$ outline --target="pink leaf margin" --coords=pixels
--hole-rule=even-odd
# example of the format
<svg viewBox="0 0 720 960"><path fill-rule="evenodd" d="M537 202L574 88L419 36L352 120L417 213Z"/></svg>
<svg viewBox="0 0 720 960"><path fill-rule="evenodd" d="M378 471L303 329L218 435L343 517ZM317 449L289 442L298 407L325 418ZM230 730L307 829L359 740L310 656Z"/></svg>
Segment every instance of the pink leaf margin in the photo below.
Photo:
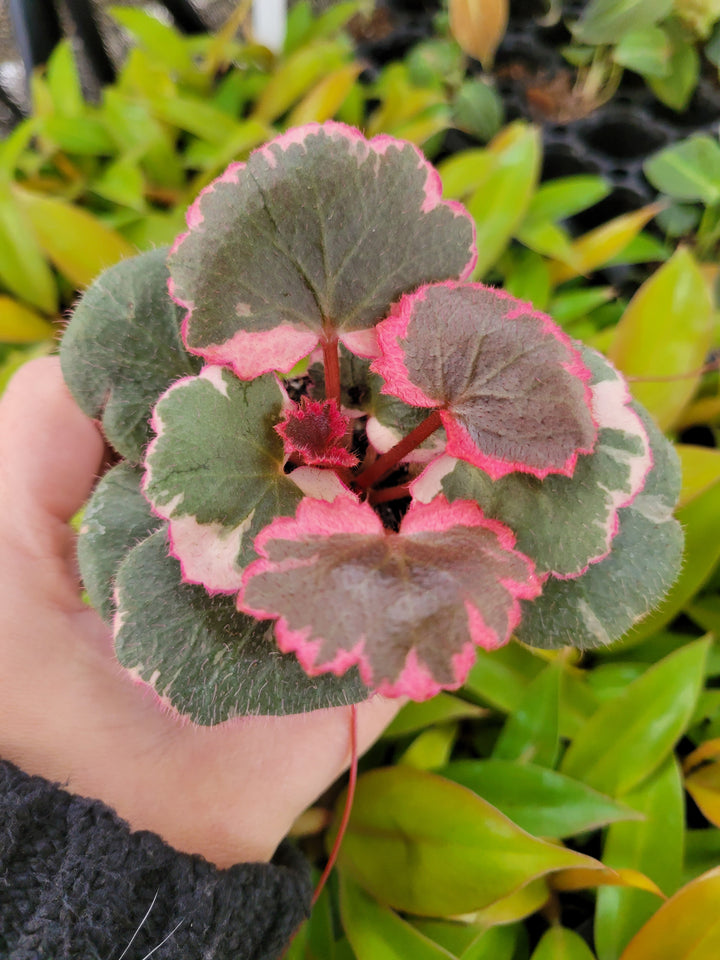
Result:
<svg viewBox="0 0 720 960"><path fill-rule="evenodd" d="M188 330L195 306L195 302L179 297L172 276L168 279L168 293L172 300L186 312L181 325L181 335L187 351L205 358L209 363L229 366L240 379L248 380L272 371L287 373L301 360L310 354L320 340L320 336L308 328L286 323L270 330L254 332L239 329L229 340L199 348L188 345ZM474 220L460 202L442 199L442 179L415 144L383 134L368 140L358 129L336 121L321 123L311 123L290 129L254 151L272 168L276 168L279 155L293 146L302 146L308 137L322 133L349 143L361 163L372 152L381 157L392 148L400 150L411 149L417 156L418 165L426 174L422 212L427 213L439 206L445 206L457 216L469 220L473 232L466 265L460 275L461 280L470 276L477 262L476 231ZM202 207L203 199L221 183L238 183L247 162L234 162L201 192L187 210L186 219L188 230L178 236L171 247L170 256L175 255L192 231L199 229L204 221ZM366 358L377 356L377 344L371 329L342 333L339 338L350 352Z"/></svg>
<svg viewBox="0 0 720 960"><path fill-rule="evenodd" d="M442 401L429 396L410 379L400 341L405 338L416 305L426 299L428 291L435 288L458 290L469 287L489 291L500 301L505 301L509 307L502 318L510 323L519 317L530 315L541 322L544 335L553 337L566 348L568 359L560 365L583 385L585 403L592 416L591 373L582 360L580 352L571 339L549 316L536 310L529 302L519 300L507 292L483 284L449 280L440 283L425 285L413 292L405 295L393 306L388 317L376 326L376 333L381 356L372 361L371 370L385 379L381 392L395 396L411 405L427 408L440 408L440 414L447 436L446 454L468 461L483 470L494 480L513 472L525 472L542 479L553 473L572 476L579 455L592 452L594 446L576 449L561 466L538 468L520 462L506 461L485 454L479 449L466 430L454 417L451 410L441 407ZM593 417L593 422L597 431L597 423Z"/></svg>
<svg viewBox="0 0 720 960"><path fill-rule="evenodd" d="M646 480L654 465L654 460L647 431L641 419L631 406L633 400L625 379L603 358L605 363L615 372L615 379L599 381L591 386L591 397L593 417L599 430L614 429L638 437L642 446L642 453L632 459L630 466L629 489L608 491L610 495L610 506L605 533L605 547L601 552L590 558L582 568L569 574L551 570L545 571L543 575L562 580L577 579L587 572L589 567L606 559L612 551L612 542L619 531L619 518L618 511L631 505L644 488ZM452 472L460 458L444 453L431 462L409 485L409 491L414 500L420 503L429 504L442 493L442 479Z"/></svg>
<svg viewBox="0 0 720 960"><path fill-rule="evenodd" d="M408 652L403 670L394 682L383 680L377 683L365 651L365 638L361 637L351 649L341 649L331 661L318 664L317 659L322 640L312 640L311 628L292 629L285 618L275 611L252 607L244 601L245 592L252 578L263 573L293 569L313 563L312 558L302 560L293 558L277 563L268 558L267 543L274 540L298 541L309 537L325 537L337 534L387 535L378 517L367 503L335 500L331 503L309 499L302 500L294 518L278 518L261 531L254 544L260 558L246 568L237 602L238 609L259 619L276 619L276 640L282 652L295 654L304 670L311 676L329 672L340 675L357 664L363 682L376 693L391 698L406 696L418 701L430 698L444 689L456 689L464 683L475 659L475 648L496 649L508 642L521 617L520 600L534 600L542 591L542 581L535 573L532 561L514 549L515 538L511 530L502 523L486 518L476 503L469 501L448 502L444 497L436 497L431 504L412 504L401 524L399 536L446 530L459 526L485 528L494 534L502 550L513 553L525 562L528 577L522 581L503 579L501 583L511 597L506 636L500 637L485 623L481 611L468 600L464 601L470 638L461 651L452 656L452 668L456 678L452 684L440 684L418 657L414 648Z"/></svg>

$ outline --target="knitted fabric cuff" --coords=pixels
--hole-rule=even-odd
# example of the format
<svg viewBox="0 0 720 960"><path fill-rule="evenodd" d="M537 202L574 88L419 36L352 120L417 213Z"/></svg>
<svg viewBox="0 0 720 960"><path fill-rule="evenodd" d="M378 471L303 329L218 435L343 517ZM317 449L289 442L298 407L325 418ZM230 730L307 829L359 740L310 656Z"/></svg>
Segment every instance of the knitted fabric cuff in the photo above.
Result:
<svg viewBox="0 0 720 960"><path fill-rule="evenodd" d="M0 957L18 960L116 960L122 953L124 960L141 960L151 952L154 960L202 959L210 960L276 960L309 910L311 891L309 871L302 857L287 842L281 845L271 863L240 864L220 871L201 857L177 852L157 836L147 831L131 832L128 825L103 803L72 795L42 778L28 776L11 764L0 760Z"/></svg>

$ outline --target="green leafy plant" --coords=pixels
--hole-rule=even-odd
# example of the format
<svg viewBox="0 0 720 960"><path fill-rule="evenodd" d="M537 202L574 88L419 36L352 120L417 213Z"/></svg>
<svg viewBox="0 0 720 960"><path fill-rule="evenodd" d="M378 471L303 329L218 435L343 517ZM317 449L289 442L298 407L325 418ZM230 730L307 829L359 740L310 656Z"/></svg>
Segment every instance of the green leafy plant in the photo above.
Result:
<svg viewBox="0 0 720 960"><path fill-rule="evenodd" d="M589 0L578 20L571 24L573 42L565 51L566 58L584 71L584 83L591 86L595 94L606 100L615 91L625 68L641 75L660 101L678 112L684 110L696 89L701 73L701 49L712 64L718 65L718 23L720 19L720 6L713 0L641 0L628 4L621 0Z"/></svg>

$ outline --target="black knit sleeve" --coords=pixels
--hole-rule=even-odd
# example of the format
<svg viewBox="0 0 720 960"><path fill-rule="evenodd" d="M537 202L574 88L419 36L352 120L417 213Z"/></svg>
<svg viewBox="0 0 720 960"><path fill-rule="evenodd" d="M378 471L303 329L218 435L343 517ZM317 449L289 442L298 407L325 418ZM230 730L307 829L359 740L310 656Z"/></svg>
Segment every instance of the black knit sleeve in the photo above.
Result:
<svg viewBox="0 0 720 960"><path fill-rule="evenodd" d="M0 761L0 959L12 960L112 960L141 960L151 952L154 960L274 960L280 956L296 928L308 914L311 891L308 867L291 845L283 843L270 864L240 864L222 871L200 857L177 852L152 832L133 832L111 809L100 802L76 797L39 777L30 777L9 763Z"/></svg>

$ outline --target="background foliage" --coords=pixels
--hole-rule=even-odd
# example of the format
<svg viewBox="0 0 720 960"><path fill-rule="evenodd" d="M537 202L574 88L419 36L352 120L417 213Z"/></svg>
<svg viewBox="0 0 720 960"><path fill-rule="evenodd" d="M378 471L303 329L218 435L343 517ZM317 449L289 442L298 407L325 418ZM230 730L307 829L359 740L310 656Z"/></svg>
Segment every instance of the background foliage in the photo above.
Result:
<svg viewBox="0 0 720 960"><path fill-rule="evenodd" d="M350 826L333 880L287 954L289 960L453 960L711 960L720 950L720 688L720 454L717 449L720 389L716 368L720 226L720 148L715 131L690 131L644 161L646 184L657 201L599 217L615 186L595 172L547 177L547 130L522 118L505 123L501 68L492 67L494 49L477 50L442 10L432 32L381 62L367 63L362 45L387 15L352 0L315 17L304 1L292 9L284 50L275 55L248 36L242 6L216 35L187 35L138 9L118 8L111 13L132 40L118 77L96 104L87 102L69 45L63 41L31 79L33 110L0 144L0 384L29 356L51 351L73 298L104 267L128 255L170 242L182 228L185 206L220 170L287 126L335 117L372 133L386 132L415 141L439 166L447 197L463 200L475 218L481 255L475 278L503 286L553 315L571 335L604 351L631 380L634 392L676 444L684 468L679 517L686 531L683 573L662 606L611 647L581 655L573 649L535 651L515 642L491 655L482 651L463 690L407 706L363 762ZM576 69L572 89L591 113L640 78L670 110L684 110L699 80L717 85L720 8L711 0L625 3L595 0L583 5L551 4L549 15L576 23L562 55ZM311 860L321 868L344 802L340 784L298 822L294 833ZM492 16L502 40L502 0L464 4Z"/></svg>

